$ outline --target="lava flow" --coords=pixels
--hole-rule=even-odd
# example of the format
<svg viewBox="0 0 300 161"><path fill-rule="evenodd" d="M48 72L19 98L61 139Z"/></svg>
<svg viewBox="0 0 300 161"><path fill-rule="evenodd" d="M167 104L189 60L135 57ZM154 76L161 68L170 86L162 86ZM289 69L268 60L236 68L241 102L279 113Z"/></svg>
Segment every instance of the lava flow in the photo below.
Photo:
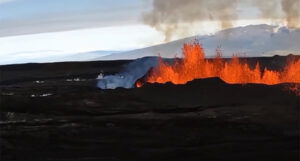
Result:
<svg viewBox="0 0 300 161"><path fill-rule="evenodd" d="M218 77L230 84L238 84L255 83L271 85L275 84L284 83L300 83L300 59L296 59L288 61L287 65L282 70L278 71L270 70L266 68L261 70L259 63L256 63L256 66L251 68L247 62L241 61L238 57L234 56L228 61L227 61L221 57L221 52L217 50L217 55L213 60L205 59L205 55L203 49L199 43L194 43L190 44L184 44L182 49L183 55L183 59L175 60L174 63L170 64L164 61L160 58L157 66L153 68L143 79L143 81L139 80L135 83L137 87L143 86L144 82L153 83L162 83L171 82L174 84L184 84L191 80L203 78L214 77Z"/></svg>

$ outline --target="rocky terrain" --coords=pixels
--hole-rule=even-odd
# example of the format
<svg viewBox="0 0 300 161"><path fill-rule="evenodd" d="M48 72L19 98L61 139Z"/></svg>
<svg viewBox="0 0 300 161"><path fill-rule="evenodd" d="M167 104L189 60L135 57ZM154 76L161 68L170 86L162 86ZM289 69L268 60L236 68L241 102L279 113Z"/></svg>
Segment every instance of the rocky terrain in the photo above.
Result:
<svg viewBox="0 0 300 161"><path fill-rule="evenodd" d="M213 160L232 161L281 161L285 160L294 161L299 160L300 97L287 89L294 84L281 84L272 86L257 84L240 84L230 85L217 78L211 78L192 81L185 85L161 84L146 84L141 88L105 90L96 87L97 80L95 79L99 73L110 74L119 72L129 61L111 61L99 62L80 62L12 65L0 66L0 88L0 156L0 160L45 161L125 161L185 161ZM281 68L281 63L287 57L273 57L271 58L253 58L249 61L259 60L265 66L272 68Z"/></svg>

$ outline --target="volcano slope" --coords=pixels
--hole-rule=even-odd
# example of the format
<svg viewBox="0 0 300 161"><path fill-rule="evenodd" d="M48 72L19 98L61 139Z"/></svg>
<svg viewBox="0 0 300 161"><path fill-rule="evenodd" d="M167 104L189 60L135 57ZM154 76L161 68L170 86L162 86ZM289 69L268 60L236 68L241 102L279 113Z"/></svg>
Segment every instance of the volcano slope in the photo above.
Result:
<svg viewBox="0 0 300 161"><path fill-rule="evenodd" d="M118 160L135 161L180 161L185 160L189 161L210 160L250 161L257 160L266 161L299 160L299 113L299 104L300 98L293 93L286 90L291 84L268 85L254 84L241 85L241 84L230 85L217 78L211 78L191 81L184 85L162 84L145 84L142 88L106 90L96 88L96 80L97 72L112 73L118 72L126 62L121 61L117 62L62 63L42 64L33 64L1 66L1 102L0 106L1 118L0 126L1 141L0 139L1 160L44 161L72 161L76 160L93 161L114 161ZM258 58L262 63L269 64L287 58L283 57L275 57L271 58Z"/></svg>

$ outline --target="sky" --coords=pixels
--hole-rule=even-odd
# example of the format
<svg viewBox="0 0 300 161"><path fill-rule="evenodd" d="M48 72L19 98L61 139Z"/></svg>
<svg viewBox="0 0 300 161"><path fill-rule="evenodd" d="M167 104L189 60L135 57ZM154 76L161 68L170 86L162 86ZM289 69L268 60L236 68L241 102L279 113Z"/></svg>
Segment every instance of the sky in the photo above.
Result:
<svg viewBox="0 0 300 161"><path fill-rule="evenodd" d="M166 42L164 33L163 33L152 26L148 25L143 22L143 15L152 9L152 0L0 0L0 61L12 63L18 58L36 58L48 56L63 55L69 55L75 53L79 53L95 51L125 51L150 46ZM176 36L171 40L181 39L181 38L198 34L211 34L221 29L214 20L201 21L201 24L193 23L195 27L190 29L189 34ZM259 19L241 19L234 22L234 26L244 26L249 24L274 23ZM250 7L238 6L243 9L239 9L238 14L247 17L249 13L253 14L257 14L256 10Z"/></svg>

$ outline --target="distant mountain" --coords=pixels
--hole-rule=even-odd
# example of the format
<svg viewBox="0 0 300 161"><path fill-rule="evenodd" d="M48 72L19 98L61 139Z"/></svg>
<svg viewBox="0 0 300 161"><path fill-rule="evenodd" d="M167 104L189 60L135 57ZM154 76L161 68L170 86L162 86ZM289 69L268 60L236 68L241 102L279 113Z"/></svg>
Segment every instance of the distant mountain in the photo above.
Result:
<svg viewBox="0 0 300 161"><path fill-rule="evenodd" d="M251 25L243 27L239 27L223 30L218 32L213 35L195 36L171 42L163 44L140 49L99 57L98 60L132 59L134 59L149 56L160 56L168 58L179 57L181 56L181 48L183 43L191 42L196 39L201 43L205 51L207 57L211 57L215 55L215 50L219 47L222 51L224 57L229 57L235 54L239 54L242 56L252 57L261 56L286 55L291 53L296 55L300 55L300 29L289 29L285 27L281 27L267 25L263 24L264 25Z"/></svg>

